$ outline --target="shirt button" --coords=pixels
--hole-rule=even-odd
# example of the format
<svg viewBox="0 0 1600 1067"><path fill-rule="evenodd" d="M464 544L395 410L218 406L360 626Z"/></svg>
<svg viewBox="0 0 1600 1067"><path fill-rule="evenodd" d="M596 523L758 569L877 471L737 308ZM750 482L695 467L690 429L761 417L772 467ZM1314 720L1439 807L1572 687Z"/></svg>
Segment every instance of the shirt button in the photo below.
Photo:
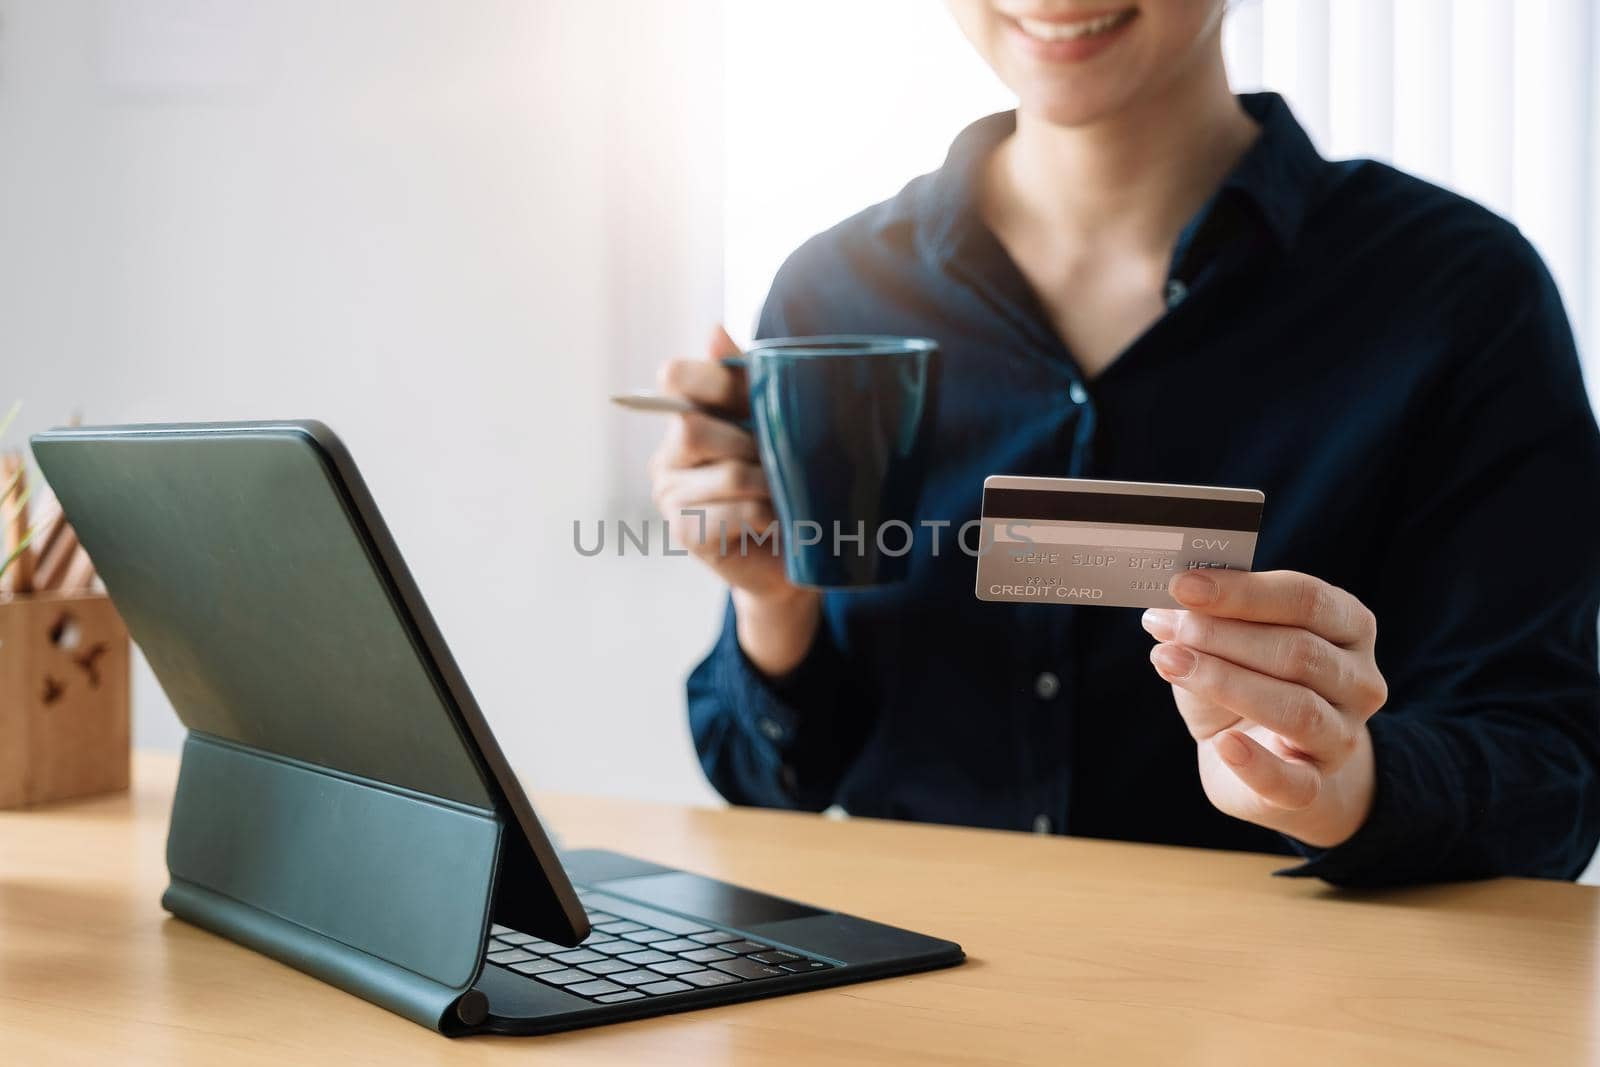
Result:
<svg viewBox="0 0 1600 1067"><path fill-rule="evenodd" d="M783 727L771 718L765 717L759 720L758 727L761 733L768 739L775 742L783 739L784 735Z"/></svg>
<svg viewBox="0 0 1600 1067"><path fill-rule="evenodd" d="M1052 827L1051 820L1048 815L1041 813L1035 816L1033 820L1032 827L1033 832L1040 834L1050 834Z"/></svg>
<svg viewBox="0 0 1600 1067"><path fill-rule="evenodd" d="M1060 691L1060 681L1057 675L1048 671L1039 674L1035 681L1034 690L1040 700L1050 700L1057 696Z"/></svg>
<svg viewBox="0 0 1600 1067"><path fill-rule="evenodd" d="M1074 404L1081 405L1087 401L1088 397L1087 391L1081 383L1075 381L1070 385L1069 392L1069 397Z"/></svg>
<svg viewBox="0 0 1600 1067"><path fill-rule="evenodd" d="M1186 299L1189 291L1187 286L1182 280L1172 279L1166 283L1165 294L1166 303L1169 308L1175 307Z"/></svg>

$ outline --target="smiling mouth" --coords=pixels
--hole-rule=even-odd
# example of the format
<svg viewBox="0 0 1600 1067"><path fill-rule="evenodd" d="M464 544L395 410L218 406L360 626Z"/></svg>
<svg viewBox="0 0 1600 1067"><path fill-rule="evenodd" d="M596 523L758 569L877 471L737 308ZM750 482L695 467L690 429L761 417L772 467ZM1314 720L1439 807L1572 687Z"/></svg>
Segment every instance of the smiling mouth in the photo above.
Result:
<svg viewBox="0 0 1600 1067"><path fill-rule="evenodd" d="M1072 21L1034 18L1023 16L1013 16L1012 21L1027 36L1043 43L1084 40L1109 33L1120 28L1137 16L1137 8L1129 8L1124 10Z"/></svg>

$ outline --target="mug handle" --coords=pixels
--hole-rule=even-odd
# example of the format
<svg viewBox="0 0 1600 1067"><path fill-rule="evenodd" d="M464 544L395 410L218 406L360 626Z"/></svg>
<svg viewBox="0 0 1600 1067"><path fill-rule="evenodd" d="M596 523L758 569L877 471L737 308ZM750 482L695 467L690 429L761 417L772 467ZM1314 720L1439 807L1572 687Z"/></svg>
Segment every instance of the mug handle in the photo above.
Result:
<svg viewBox="0 0 1600 1067"><path fill-rule="evenodd" d="M702 412L715 418L734 424L747 433L754 433L754 428L753 418L748 416L740 418L731 417L724 413L702 408ZM742 353L719 358L719 362L724 366L735 370L748 371L750 366L750 359L747 353Z"/></svg>
<svg viewBox="0 0 1600 1067"><path fill-rule="evenodd" d="M735 417L724 411L695 404L680 397L668 396L653 392L636 392L624 394L615 394L610 397L612 403L626 409L637 411L674 414L696 413L734 425L748 433L754 433L754 423L752 417ZM747 354L742 353L721 358L719 362L730 369L747 370L750 363Z"/></svg>

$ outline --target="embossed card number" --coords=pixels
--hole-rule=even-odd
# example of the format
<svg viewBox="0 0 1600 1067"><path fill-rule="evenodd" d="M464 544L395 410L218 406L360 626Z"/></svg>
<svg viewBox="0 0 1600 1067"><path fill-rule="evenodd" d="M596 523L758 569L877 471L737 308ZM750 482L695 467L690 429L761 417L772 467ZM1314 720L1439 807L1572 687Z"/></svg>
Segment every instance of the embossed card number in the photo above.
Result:
<svg viewBox="0 0 1600 1067"><path fill-rule="evenodd" d="M1252 489L1074 479L991 476L984 483L982 530L975 591L979 600L1027 603L1084 604L1146 608L1174 606L1167 583L1185 569L1210 568L1251 569L1265 495Z"/></svg>

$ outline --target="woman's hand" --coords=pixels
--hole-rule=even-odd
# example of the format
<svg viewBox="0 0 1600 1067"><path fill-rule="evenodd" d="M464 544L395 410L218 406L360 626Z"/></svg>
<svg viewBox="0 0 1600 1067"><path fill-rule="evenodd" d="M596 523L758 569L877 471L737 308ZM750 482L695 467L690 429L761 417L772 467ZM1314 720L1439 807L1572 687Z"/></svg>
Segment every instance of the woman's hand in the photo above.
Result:
<svg viewBox="0 0 1600 1067"><path fill-rule="evenodd" d="M1150 656L1158 674L1172 685L1177 706L1197 744L1201 781L1211 803L1228 814L1284 833L1314 847L1330 848L1348 839L1365 821L1374 793L1374 759L1367 721L1387 700L1387 687L1374 658L1376 623L1373 613L1351 594L1308 575L1285 571L1250 573L1218 569L1187 571L1172 580L1171 595L1188 610L1151 609L1143 616L1143 627L1159 641Z"/></svg>
<svg viewBox="0 0 1600 1067"><path fill-rule="evenodd" d="M654 499L675 540L713 569L731 587L741 647L755 666L769 676L783 675L798 665L809 648L820 620L820 596L813 590L800 589L786 580L771 496L752 436L731 422L694 413L676 416L650 462ZM714 332L706 360L673 360L660 367L659 389L737 418L749 412L744 372L720 364L721 357L738 354L738 348L720 326Z"/></svg>

